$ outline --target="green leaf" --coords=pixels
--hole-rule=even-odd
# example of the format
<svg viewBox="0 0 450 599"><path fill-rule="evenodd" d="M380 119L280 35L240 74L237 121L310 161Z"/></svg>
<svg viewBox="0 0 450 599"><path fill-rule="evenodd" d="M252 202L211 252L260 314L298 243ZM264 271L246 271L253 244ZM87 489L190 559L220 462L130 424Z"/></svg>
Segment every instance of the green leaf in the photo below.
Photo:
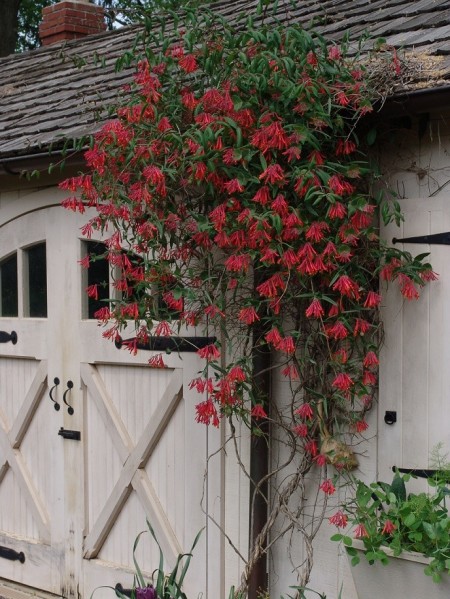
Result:
<svg viewBox="0 0 450 599"><path fill-rule="evenodd" d="M377 132L376 128L372 128L367 134L367 142L369 146L372 146L375 142L377 136Z"/></svg>
<svg viewBox="0 0 450 599"><path fill-rule="evenodd" d="M343 538L343 542L345 546L351 547L352 545L352 541L351 537L345 536Z"/></svg>
<svg viewBox="0 0 450 599"><path fill-rule="evenodd" d="M404 524L409 527L411 527L416 521L416 515L415 517L414 513L410 513L405 517L404 522Z"/></svg>

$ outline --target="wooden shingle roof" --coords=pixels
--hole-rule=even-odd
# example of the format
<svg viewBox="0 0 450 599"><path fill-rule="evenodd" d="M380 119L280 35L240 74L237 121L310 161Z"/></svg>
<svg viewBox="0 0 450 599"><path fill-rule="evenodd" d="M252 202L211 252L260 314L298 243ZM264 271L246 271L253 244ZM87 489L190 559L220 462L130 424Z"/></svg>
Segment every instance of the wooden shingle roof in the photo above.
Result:
<svg viewBox="0 0 450 599"><path fill-rule="evenodd" d="M79 138L98 129L98 116L105 101L112 101L129 76L125 71L115 73L115 60L132 46L138 27L128 27L74 41L45 47L29 52L0 59L0 162L20 156L47 151L51 147L61 146L63 139ZM450 84L450 0L297 0L279 0L278 13L281 18L310 26L333 41L339 42L347 34L354 40L366 32L373 38L385 38L387 44L403 49L415 59L419 66L416 77L407 84L406 91L427 88L444 88ZM255 4L255 0L223 0L212 5L226 17L231 18L241 11L248 11Z"/></svg>

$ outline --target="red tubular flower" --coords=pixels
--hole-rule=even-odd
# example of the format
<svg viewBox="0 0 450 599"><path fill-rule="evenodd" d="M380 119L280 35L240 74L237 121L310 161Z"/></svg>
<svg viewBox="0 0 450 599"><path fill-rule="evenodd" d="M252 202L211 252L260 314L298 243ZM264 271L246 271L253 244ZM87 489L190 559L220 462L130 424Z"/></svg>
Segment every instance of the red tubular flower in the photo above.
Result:
<svg viewBox="0 0 450 599"><path fill-rule="evenodd" d="M364 358L363 362L363 366L366 368L373 367L371 366L376 366L380 363L376 355L373 351L369 351Z"/></svg>
<svg viewBox="0 0 450 599"><path fill-rule="evenodd" d="M329 522L339 528L344 528L347 526L348 522L348 518L340 509L339 511L329 518Z"/></svg>
<svg viewBox="0 0 450 599"><path fill-rule="evenodd" d="M286 182L285 172L279 164L270 164L263 172L259 177L259 179L265 182L271 184L278 183L283 186Z"/></svg>
<svg viewBox="0 0 450 599"><path fill-rule="evenodd" d="M366 369L363 373L362 381L364 385L375 385L377 381L377 377L371 372L367 370Z"/></svg>
<svg viewBox="0 0 450 599"><path fill-rule="evenodd" d="M299 425L294 426L292 430L297 435L302 438L304 438L308 436L308 426L305 424L297 424Z"/></svg>
<svg viewBox="0 0 450 599"><path fill-rule="evenodd" d="M286 367L282 369L281 374L286 377L293 381L297 381L300 380L300 376L298 370L295 365L291 364L286 366Z"/></svg>
<svg viewBox="0 0 450 599"><path fill-rule="evenodd" d="M234 254L228 257L225 263L225 267L227 271L234 272L241 272L246 273L249 268L251 260L249 255L244 254L238 255L240 254Z"/></svg>
<svg viewBox="0 0 450 599"><path fill-rule="evenodd" d="M349 334L347 329L342 321L338 321L332 326L327 326L325 330L328 336L332 338L337 340L346 338Z"/></svg>
<svg viewBox="0 0 450 599"><path fill-rule="evenodd" d="M361 433L368 429L368 425L366 421L362 420L359 420L355 422L355 428L358 433Z"/></svg>
<svg viewBox="0 0 450 599"><path fill-rule="evenodd" d="M391 520L387 519L384 524L384 526L381 532L383 534L390 535L395 531L397 527L396 526Z"/></svg>
<svg viewBox="0 0 450 599"><path fill-rule="evenodd" d="M168 118L166 117L162 117L159 122L158 125L158 130L162 132L172 129L172 127Z"/></svg>
<svg viewBox="0 0 450 599"><path fill-rule="evenodd" d="M237 192L241 192L244 191L244 186L241 185L238 179L237 180L236 178L231 180L224 184L224 187L230 195Z"/></svg>
<svg viewBox="0 0 450 599"><path fill-rule="evenodd" d="M205 360L210 361L217 360L220 356L220 352L218 348L214 344L210 344L206 346L197 350L197 354L202 358L207 359Z"/></svg>
<svg viewBox="0 0 450 599"><path fill-rule="evenodd" d="M247 307L249 308L245 308L241 309L238 316L239 320L247 325L251 325L252 324L260 319L254 307Z"/></svg>
<svg viewBox="0 0 450 599"><path fill-rule="evenodd" d="M258 419L263 418L267 418L267 415L262 404L257 404L252 407L251 414L251 416Z"/></svg>
<svg viewBox="0 0 450 599"><path fill-rule="evenodd" d="M346 349L345 348L341 348L335 352L333 356L333 359L341 364L345 364L348 360L348 354Z"/></svg>
<svg viewBox="0 0 450 599"><path fill-rule="evenodd" d="M196 421L204 424L208 425L212 423L214 427L219 427L219 419L217 411L211 399L209 399L196 405Z"/></svg>
<svg viewBox="0 0 450 599"><path fill-rule="evenodd" d="M187 73L191 73L195 71L198 67L197 62L195 56L191 54L187 54L181 58L180 59L178 63L181 69L185 71Z"/></svg>
<svg viewBox="0 0 450 599"><path fill-rule="evenodd" d="M167 292L162 295L164 301L169 307L170 308L177 311L182 311L184 306L184 303L183 298L175 299L175 298L172 292Z"/></svg>
<svg viewBox="0 0 450 599"><path fill-rule="evenodd" d="M319 467L322 467L326 465L327 461L327 456L323 454L318 454L314 459L314 460Z"/></svg>
<svg viewBox="0 0 450 599"><path fill-rule="evenodd" d="M328 50L328 58L331 60L339 60L342 56L340 48L338 46L332 45Z"/></svg>
<svg viewBox="0 0 450 599"><path fill-rule="evenodd" d="M281 339L275 346L275 348L279 351L281 351L289 355L291 355L295 353L295 346L293 338L291 336L287 336L287 337Z"/></svg>
<svg viewBox="0 0 450 599"><path fill-rule="evenodd" d="M227 377L230 381L235 382L240 382L238 383L244 382L247 378L245 373L240 366L239 367L238 365L231 368L227 375Z"/></svg>
<svg viewBox="0 0 450 599"><path fill-rule="evenodd" d="M191 91L187 89L184 89L181 93L181 101L184 106L189 110L194 110L198 104L199 102Z"/></svg>
<svg viewBox="0 0 450 599"><path fill-rule="evenodd" d="M309 403L303 403L300 407L295 410L295 414L296 414L303 420L310 420L314 417L314 412Z"/></svg>
<svg viewBox="0 0 450 599"><path fill-rule="evenodd" d="M340 390L345 392L349 390L354 384L354 382L350 376L346 373L339 373L335 378L332 383L332 386L335 387Z"/></svg>
<svg viewBox="0 0 450 599"><path fill-rule="evenodd" d="M168 322L166 321L162 321L160 322L159 322L155 330L155 335L160 336L168 336L172 335L172 331L170 326Z"/></svg>
<svg viewBox="0 0 450 599"><path fill-rule="evenodd" d="M330 206L327 214L330 219L342 219L346 216L347 212L347 208L340 202L336 202Z"/></svg>
<svg viewBox="0 0 450 599"><path fill-rule="evenodd" d="M357 318L355 322L355 324L353 332L353 336L359 336L357 335L363 336L370 330L371 326L371 324L367 321L363 319L359 318Z"/></svg>
<svg viewBox="0 0 450 599"><path fill-rule="evenodd" d="M163 359L162 354L158 354L156 355L151 357L148 361L149 365L154 368L165 368L166 366Z"/></svg>
<svg viewBox="0 0 450 599"><path fill-rule="evenodd" d="M318 454L318 449L317 442L314 440L310 440L306 442L304 446L305 452L309 453L314 459Z"/></svg>
<svg viewBox="0 0 450 599"><path fill-rule="evenodd" d="M86 288L86 292L88 296L88 297L98 300L98 286L97 284L93 284Z"/></svg>
<svg viewBox="0 0 450 599"><path fill-rule="evenodd" d="M270 188L266 186L264 186L259 189L258 190L253 198L254 201L259 203L262 205L266 205L269 201L271 198Z"/></svg>
<svg viewBox="0 0 450 599"><path fill-rule="evenodd" d="M348 155L352 153L356 150L356 144L353 142L349 140L339 140L337 143L335 152L337 157L338 156L343 155Z"/></svg>
<svg viewBox="0 0 450 599"><path fill-rule="evenodd" d="M399 277L399 281L401 286L400 289L401 294L407 299L410 300L419 298L419 293L416 288L412 280L408 276L401 274Z"/></svg>
<svg viewBox="0 0 450 599"><path fill-rule="evenodd" d="M337 175L332 175L328 181L328 185L331 191L335 194L341 196L352 193L355 188L349 183L344 180L341 176Z"/></svg>
<svg viewBox="0 0 450 599"><path fill-rule="evenodd" d="M320 318L324 315L324 311L321 303L319 299L316 298L315 297L309 306L306 310L305 313L308 318Z"/></svg>
<svg viewBox="0 0 450 599"><path fill-rule="evenodd" d="M369 291L367 295L366 299L364 303L364 307L369 308L373 308L378 307L382 299L381 295L373 291Z"/></svg>
<svg viewBox="0 0 450 599"><path fill-rule="evenodd" d="M365 526L361 523L359 523L356 527L354 533L354 538L358 539L370 537Z"/></svg>
<svg viewBox="0 0 450 599"><path fill-rule="evenodd" d="M282 339L282 337L279 331L276 327L273 327L265 336L265 338L268 343L270 343L276 347L280 342Z"/></svg>
<svg viewBox="0 0 450 599"><path fill-rule="evenodd" d="M280 274L275 274L257 287L257 291L264 297L272 298L278 296L278 290L284 289L285 283Z"/></svg>
<svg viewBox="0 0 450 599"><path fill-rule="evenodd" d="M334 494L336 490L335 486L334 485L331 480L332 479L327 479L320 484L320 488L325 494L330 495Z"/></svg>
<svg viewBox="0 0 450 599"><path fill-rule="evenodd" d="M439 279L439 275L430 269L427 269L420 274L420 279L421 277L422 281L427 282L434 281Z"/></svg>
<svg viewBox="0 0 450 599"><path fill-rule="evenodd" d="M358 284L354 281L347 275L343 275L338 278L332 287L333 290L337 291L343 295L350 298L359 299L360 296Z"/></svg>
<svg viewBox="0 0 450 599"><path fill-rule="evenodd" d="M329 225L326 222L316 221L310 225L305 234L306 240L318 243L324 238L324 233L330 229Z"/></svg>
<svg viewBox="0 0 450 599"><path fill-rule="evenodd" d="M279 121L275 121L268 126L257 130L251 138L250 143L265 153L270 149L275 149L282 150L288 147L289 143L288 137Z"/></svg>

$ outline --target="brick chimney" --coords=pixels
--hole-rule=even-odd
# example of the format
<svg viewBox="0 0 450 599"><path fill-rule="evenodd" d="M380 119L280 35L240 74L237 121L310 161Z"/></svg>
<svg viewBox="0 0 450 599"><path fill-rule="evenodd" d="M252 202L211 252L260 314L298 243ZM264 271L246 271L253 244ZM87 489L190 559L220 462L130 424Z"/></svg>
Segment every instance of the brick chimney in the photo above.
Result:
<svg viewBox="0 0 450 599"><path fill-rule="evenodd" d="M43 8L42 12L43 18L39 30L40 38L43 46L47 46L53 44L66 40L71 40L76 39L104 31L106 27L104 16L104 11L102 7L90 3L89 0L63 0L53 5Z"/></svg>

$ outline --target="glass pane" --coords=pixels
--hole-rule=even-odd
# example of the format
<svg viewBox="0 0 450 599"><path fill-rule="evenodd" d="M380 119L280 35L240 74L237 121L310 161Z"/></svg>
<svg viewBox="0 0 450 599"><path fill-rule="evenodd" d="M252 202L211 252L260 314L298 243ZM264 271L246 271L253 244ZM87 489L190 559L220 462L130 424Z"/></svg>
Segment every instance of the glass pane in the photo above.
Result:
<svg viewBox="0 0 450 599"><path fill-rule="evenodd" d="M18 282L17 259L17 253L4 260L0 265L1 298L1 316L8 317L18 317Z"/></svg>
<svg viewBox="0 0 450 599"><path fill-rule="evenodd" d="M26 250L27 255L28 273L28 294L29 304L27 313L31 317L47 317L47 283L46 260L46 247L45 242L34 246Z"/></svg>
<svg viewBox="0 0 450 599"><path fill-rule="evenodd" d="M106 258L100 256L106 252L106 248L105 244L92 242L87 242L87 251L90 257L90 264L87 273L88 288L96 284L97 297L88 296L88 318L91 319L95 318L94 314L100 309L108 305L106 301L110 298L109 287L109 264Z"/></svg>

